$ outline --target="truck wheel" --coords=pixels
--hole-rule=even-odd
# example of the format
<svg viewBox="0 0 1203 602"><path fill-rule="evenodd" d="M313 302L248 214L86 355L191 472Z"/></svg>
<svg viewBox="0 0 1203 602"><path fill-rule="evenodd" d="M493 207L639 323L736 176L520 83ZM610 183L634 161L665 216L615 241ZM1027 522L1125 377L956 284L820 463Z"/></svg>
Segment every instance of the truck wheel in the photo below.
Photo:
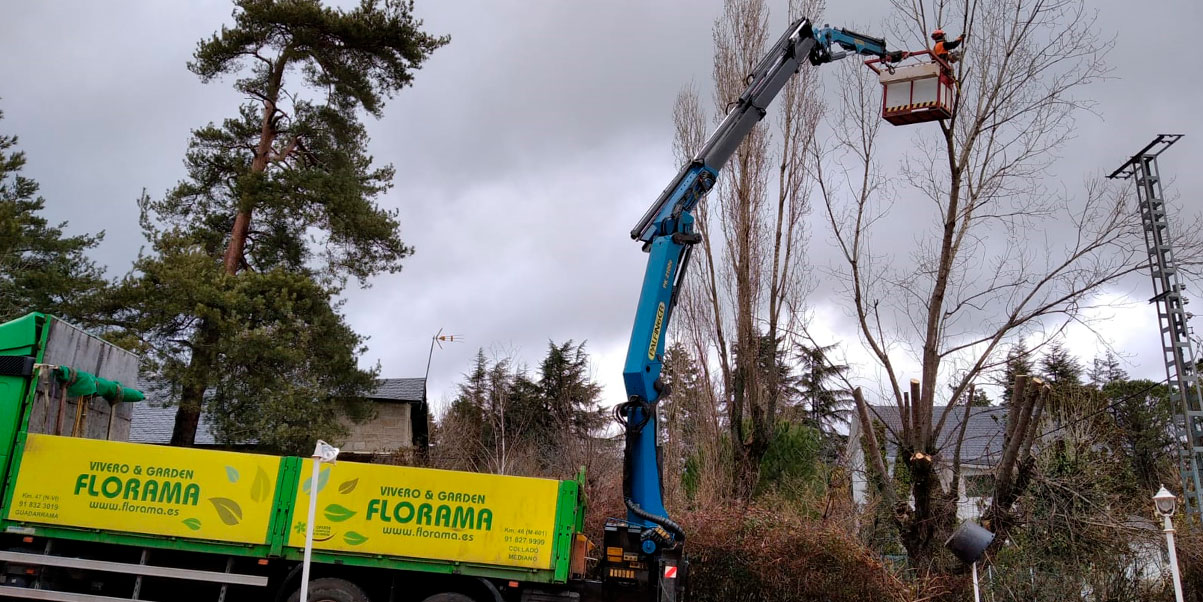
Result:
<svg viewBox="0 0 1203 602"><path fill-rule="evenodd" d="M321 578L313 580L309 583L309 592L308 601L313 602L371 602L363 590L353 583L338 578ZM299 588L288 598L288 602L299 602L301 592Z"/></svg>
<svg viewBox="0 0 1203 602"><path fill-rule="evenodd" d="M475 602L475 600L463 594L451 592L442 593L436 594L425 599L423 602Z"/></svg>

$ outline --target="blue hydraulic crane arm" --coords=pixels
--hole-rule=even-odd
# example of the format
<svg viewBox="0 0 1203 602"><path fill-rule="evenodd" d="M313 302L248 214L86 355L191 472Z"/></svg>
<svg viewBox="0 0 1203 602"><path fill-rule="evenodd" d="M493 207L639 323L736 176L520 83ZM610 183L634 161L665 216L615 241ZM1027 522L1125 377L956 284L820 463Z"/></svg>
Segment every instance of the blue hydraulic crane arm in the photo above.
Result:
<svg viewBox="0 0 1203 602"><path fill-rule="evenodd" d="M694 230L693 209L714 185L720 171L752 129L765 116L767 107L806 60L817 66L853 53L879 56L895 62L902 53L888 54L883 40L828 26L815 31L807 19L796 20L747 77L749 85L695 157L685 165L631 232L632 239L642 241L649 255L624 369L624 383L628 400L616 408L616 417L625 424L624 494L630 523L641 526L644 550L649 554L662 547L674 547L685 539L682 530L668 518L663 504L658 453L655 402L668 392L660 379L665 335L693 245L702 239Z"/></svg>

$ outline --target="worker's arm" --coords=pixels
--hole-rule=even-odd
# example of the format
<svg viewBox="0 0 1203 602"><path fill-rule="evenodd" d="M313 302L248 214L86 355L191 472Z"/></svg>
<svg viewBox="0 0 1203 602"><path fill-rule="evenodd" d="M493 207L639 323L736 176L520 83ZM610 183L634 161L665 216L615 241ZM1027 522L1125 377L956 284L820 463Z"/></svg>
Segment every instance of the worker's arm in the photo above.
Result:
<svg viewBox="0 0 1203 602"><path fill-rule="evenodd" d="M949 50L953 50L960 46L964 38L963 34L955 39L944 43L945 49Z"/></svg>

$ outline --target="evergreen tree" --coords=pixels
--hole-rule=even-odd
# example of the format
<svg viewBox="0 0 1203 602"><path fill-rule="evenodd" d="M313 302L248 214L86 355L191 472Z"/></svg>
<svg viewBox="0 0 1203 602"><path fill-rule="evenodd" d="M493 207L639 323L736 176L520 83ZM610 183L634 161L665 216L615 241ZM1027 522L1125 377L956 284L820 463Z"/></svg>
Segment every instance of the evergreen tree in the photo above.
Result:
<svg viewBox="0 0 1203 602"><path fill-rule="evenodd" d="M969 403L975 407L988 407L991 405L991 401L985 391L979 388L980 389L974 389L974 393L972 398Z"/></svg>
<svg viewBox="0 0 1203 602"><path fill-rule="evenodd" d="M674 342L665 351L663 368L661 378L670 391L669 395L661 398L658 404L662 412L665 429L673 432L673 436L681 440L683 449L694 449L705 431L707 416L703 405L708 403L705 389L707 385L699 364L685 346L679 342Z"/></svg>
<svg viewBox="0 0 1203 602"><path fill-rule="evenodd" d="M184 446L193 443L200 414L209 401L221 435L272 441L274 430L336 437L341 428L330 412L290 414L267 410L299 407L327 407L337 399L354 399L370 387L375 373L355 366L363 342L344 322L334 301L351 276L360 282L377 273L399 271L401 260L413 251L400 240L395 213L378 209L374 200L391 186L393 168L373 166L359 112L380 116L385 99L410 84L415 70L448 39L424 34L412 14L412 3L365 0L349 11L324 7L316 0L237 0L233 24L199 44L189 68L205 82L239 72L236 89L253 100L241 106L237 116L195 131L185 161L188 176L161 200L142 199L143 223L152 247L107 302L118 315L112 322L139 335L155 352L151 366L171 387L179 406L171 443ZM229 381L234 373L260 387L256 392ZM297 346L293 334L306 332L305 345ZM255 339L257 348L238 346ZM289 295L306 300L290 304Z"/></svg>
<svg viewBox="0 0 1203 602"><path fill-rule="evenodd" d="M1063 387L1073 385L1080 385L1083 372L1080 362L1069 353L1060 341L1053 341L1043 355L1040 362L1041 375L1049 381L1055 387Z"/></svg>
<svg viewBox="0 0 1203 602"><path fill-rule="evenodd" d="M712 400L709 395L708 385L700 364L681 342L673 342L666 350L663 357L664 365L661 378L668 387L668 395L660 398L658 405L660 424L664 436L661 448L666 500L677 503L697 496L700 486L700 472L704 469L713 472L719 453L716 448L720 434ZM718 475L710 474L714 480Z"/></svg>
<svg viewBox="0 0 1203 602"><path fill-rule="evenodd" d="M1112 406L1120 437L1121 446L1131 464L1132 478L1139 485L1133 488L1133 493L1142 497L1159 486L1163 478L1173 478L1172 469L1165 470L1174 463L1166 460L1175 458L1170 391L1166 384L1145 380L1116 379L1106 383L1102 388L1102 393L1108 405Z"/></svg>
<svg viewBox="0 0 1203 602"><path fill-rule="evenodd" d="M1110 350L1102 357L1096 357L1092 360L1092 364L1088 372L1089 384L1098 388L1102 388L1108 384L1114 382L1125 381L1128 377L1127 373L1123 370L1117 357Z"/></svg>
<svg viewBox="0 0 1203 602"><path fill-rule="evenodd" d="M84 254L99 243L104 234L65 236L63 231L67 224L52 225L39 213L44 210L45 200L38 195L39 183L20 174L26 163L25 153L15 150L19 139L15 136L0 135L0 323L34 311L46 312L70 319L81 318L86 311L80 305L81 298L103 285L101 270Z"/></svg>
<svg viewBox="0 0 1203 602"><path fill-rule="evenodd" d="M993 382L1003 389L1003 406L1009 405L1016 376L1034 374L1034 367L1030 358L1031 353L1027 348L1024 342L1020 340L1009 348L1007 353L1003 371Z"/></svg>
<svg viewBox="0 0 1203 602"><path fill-rule="evenodd" d="M457 385L458 393L439 425L438 437L435 441L436 459L449 468L465 470L476 470L484 464L489 443L485 441L486 425L486 406L489 395L489 378L490 366L482 348L478 350L469 373L463 375L464 380Z"/></svg>
<svg viewBox="0 0 1203 602"><path fill-rule="evenodd" d="M479 350L472 367L458 387L459 392L440 425L439 454L451 467L511 474L516 472L537 473L555 472L561 466L566 443L588 437L603 424L602 415L595 409L602 388L588 377L588 358L584 343L578 344L569 341L561 344L549 342L548 353L540 364L538 379L533 379L526 368L511 358L489 359Z"/></svg>
<svg viewBox="0 0 1203 602"><path fill-rule="evenodd" d="M589 364L584 342L575 345L570 340L558 345L549 341L547 354L540 367L539 389L549 409L551 417L558 430L579 437L588 436L603 425L603 418L596 407L601 395L601 387L590 379L588 372Z"/></svg>
<svg viewBox="0 0 1203 602"><path fill-rule="evenodd" d="M845 387L839 386L839 379L846 375L850 368L843 364L835 364L829 361L830 354L837 344L827 346L811 347L799 344L795 353L799 368L797 384L800 394L800 401L807 406L806 420L821 431L829 433L837 431L839 426L848 426L854 402L850 393Z"/></svg>

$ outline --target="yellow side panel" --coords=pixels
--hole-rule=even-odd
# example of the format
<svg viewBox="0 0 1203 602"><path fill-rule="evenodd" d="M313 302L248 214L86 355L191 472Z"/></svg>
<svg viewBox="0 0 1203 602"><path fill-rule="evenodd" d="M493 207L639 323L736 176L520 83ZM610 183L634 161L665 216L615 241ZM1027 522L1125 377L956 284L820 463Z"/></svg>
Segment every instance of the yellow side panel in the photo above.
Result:
<svg viewBox="0 0 1203 602"><path fill-rule="evenodd" d="M266 542L280 458L262 455L135 444L91 439L32 434L27 439L7 520L209 540L259 544Z"/></svg>
<svg viewBox="0 0 1203 602"><path fill-rule="evenodd" d="M315 549L334 550L540 569L551 568L556 506L559 482L554 480L356 463L322 465L316 489ZM304 461L287 545L304 547L313 460Z"/></svg>

